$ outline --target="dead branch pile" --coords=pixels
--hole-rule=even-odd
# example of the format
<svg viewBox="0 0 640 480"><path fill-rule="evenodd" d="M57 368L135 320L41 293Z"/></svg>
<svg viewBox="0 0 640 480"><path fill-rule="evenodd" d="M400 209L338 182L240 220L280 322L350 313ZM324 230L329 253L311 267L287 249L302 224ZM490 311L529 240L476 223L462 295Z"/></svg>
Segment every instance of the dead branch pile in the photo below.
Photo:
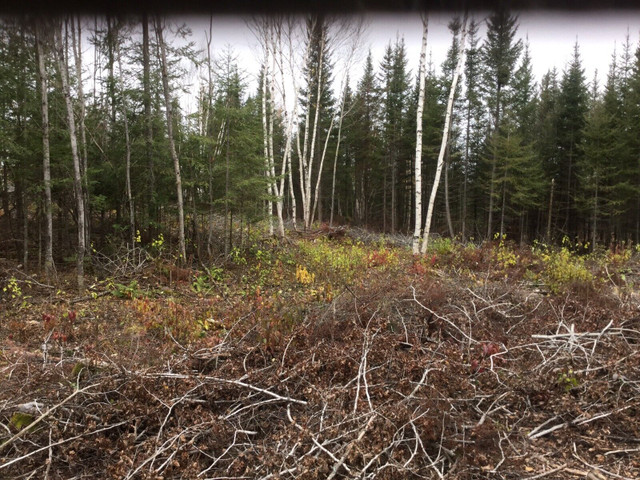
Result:
<svg viewBox="0 0 640 480"><path fill-rule="evenodd" d="M332 303L306 311L297 328L277 342L265 345L255 339L251 313L239 319L222 342L198 350L176 342L160 361L143 364L120 353L59 346L43 350L21 348L8 339L2 349L0 411L4 432L0 434L0 478L61 478L390 479L640 478L640 454L640 317L634 304L609 308L604 302L545 297L498 281L477 287L430 279L418 279L411 285L389 284L381 279L336 297ZM154 342L131 336L127 348L152 352ZM15 427L21 414L33 423L19 431Z"/></svg>

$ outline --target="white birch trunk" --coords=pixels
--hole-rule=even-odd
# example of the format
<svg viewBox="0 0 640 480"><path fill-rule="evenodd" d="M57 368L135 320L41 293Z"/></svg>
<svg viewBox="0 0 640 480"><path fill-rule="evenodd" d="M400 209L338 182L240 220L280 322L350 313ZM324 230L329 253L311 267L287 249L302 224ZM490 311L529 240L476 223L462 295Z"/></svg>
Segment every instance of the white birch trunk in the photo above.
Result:
<svg viewBox="0 0 640 480"><path fill-rule="evenodd" d="M173 134L173 120L171 98L169 87L167 66L166 49L162 33L163 29L160 23L161 19L156 19L155 25L160 49L162 70L162 80L164 93L168 136L169 141L170 153L173 161L176 183L177 200L179 227L179 240L180 262L183 263L186 261L186 253L184 223L184 214L183 197L179 159L176 152Z"/></svg>
<svg viewBox="0 0 640 480"><path fill-rule="evenodd" d="M271 164L269 144L271 143L269 136L270 132L267 107L267 78L269 74L268 59L269 55L265 38L265 58L263 66L263 75L261 88L262 92L262 115L263 137L263 149L265 165L265 174L268 180L267 193L271 198L274 194L273 189L273 178L271 175L270 162ZM272 200L269 199L266 203L267 218L269 226L269 235L273 237L274 231L272 213Z"/></svg>
<svg viewBox="0 0 640 480"><path fill-rule="evenodd" d="M420 253L425 254L428 246L433 210L443 166L445 153L447 145L451 123L453 104L457 85L464 57L465 51L467 20L466 13L463 22L459 56L452 81L447 106L445 122L434 182L431 193L428 206L424 229L424 235Z"/></svg>
<svg viewBox="0 0 640 480"><path fill-rule="evenodd" d="M78 85L78 101L80 108L79 125L81 160L81 171L83 180L82 185L85 204L85 244L86 252L89 256L92 250L88 247L90 243L90 229L91 225L90 218L88 173L88 160L86 136L85 122L86 110L83 91L82 68L82 34L80 17L77 17L77 46L75 39L75 30L73 20L71 20L72 30L72 43L75 57L76 73Z"/></svg>
<svg viewBox="0 0 640 480"><path fill-rule="evenodd" d="M421 49L419 69L419 95L417 109L417 117L415 163L414 173L415 177L415 223L412 247L413 254L416 255L420 252L420 242L422 226L422 154L423 128L423 118L426 76L426 56L428 25L428 18L422 18L423 28L422 45Z"/></svg>
<svg viewBox="0 0 640 480"><path fill-rule="evenodd" d="M82 190L82 177L80 169L80 161L78 151L75 121L68 77L68 68L60 28L55 28L55 46L56 58L60 74L64 98L66 107L69 132L73 163L74 183L74 192L76 203L78 231L78 236L77 259L76 265L77 271L77 285L80 292L84 291L84 264L85 242L85 223L84 200Z"/></svg>
<svg viewBox="0 0 640 480"><path fill-rule="evenodd" d="M320 102L322 91L322 83L323 57L325 42L324 31L323 29L320 44L320 55L318 65L316 101L316 108L314 118L313 129L311 133L311 143L306 162L306 166L303 196L305 229L310 229L312 221L311 206L313 162L315 153L315 146L319 120ZM310 110L310 101L308 104L308 113ZM321 169L317 175L321 175ZM307 134L305 131L305 138Z"/></svg>

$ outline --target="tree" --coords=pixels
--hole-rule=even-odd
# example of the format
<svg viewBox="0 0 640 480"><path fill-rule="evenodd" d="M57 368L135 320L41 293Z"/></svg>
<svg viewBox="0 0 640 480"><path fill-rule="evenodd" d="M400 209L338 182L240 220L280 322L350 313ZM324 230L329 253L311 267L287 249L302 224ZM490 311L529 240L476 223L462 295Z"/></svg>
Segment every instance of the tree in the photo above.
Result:
<svg viewBox="0 0 640 480"><path fill-rule="evenodd" d="M418 255L420 248L420 242L422 226L422 123L424 103L426 76L426 56L428 25L428 18L422 16L423 32L419 68L419 92L416 119L416 150L414 164L415 162L415 223L412 247L413 254Z"/></svg>
<svg viewBox="0 0 640 480"><path fill-rule="evenodd" d="M517 32L517 16L512 16L506 8L500 6L487 20L487 37L482 47L482 56L485 67L484 71L485 99L491 113L493 133L497 132L500 126L503 111L505 107L504 103L505 91L509 86L515 65L522 49L522 40L514 40ZM493 225L493 216L495 196L496 168L496 156L494 152L490 159L489 199L487 229L487 237L491 237Z"/></svg>
<svg viewBox="0 0 640 480"><path fill-rule="evenodd" d="M420 252L424 255L427 251L433 211L434 205L444 161L444 157L449 138L449 134L452 118L453 105L459 77L464 57L464 52L466 39L467 17L466 12L462 25L461 43L460 41L461 48L458 60L452 80L447 105L445 121L442 138L441 146L437 164L435 177L429 201L425 223L423 241Z"/></svg>
<svg viewBox="0 0 640 480"><path fill-rule="evenodd" d="M162 79L165 101L165 109L170 152L173 162L177 197L179 245L180 261L183 264L186 260L185 234L184 219L184 213L183 194L180 167L180 162L176 150L173 129L173 107L168 77L168 73L166 47L163 36L163 27L161 18L155 18L155 28L159 47L159 51L162 69Z"/></svg>
<svg viewBox="0 0 640 480"><path fill-rule="evenodd" d="M400 164L402 159L410 158L406 150L408 146L405 135L406 119L409 95L409 78L407 72L407 65L406 50L404 38L396 39L394 46L388 44L381 67L382 127L383 150L385 155L385 166L383 190L383 229L395 233L398 224L397 219L401 204L398 188L405 179L400 176L399 172L411 171ZM389 225L387 229L387 210L391 211ZM390 195L390 202L387 201L387 191ZM406 191L402 191L403 196Z"/></svg>
<svg viewBox="0 0 640 480"><path fill-rule="evenodd" d="M575 235L577 224L576 214L573 202L574 195L577 190L575 164L581 160L582 151L579 147L582 141L582 133L588 108L588 92L579 53L578 43L576 42L572 59L564 72L560 86L558 121L558 154L553 176L556 180L557 190L560 197L558 204L559 214L564 213L564 219L559 229L569 234Z"/></svg>
<svg viewBox="0 0 640 480"><path fill-rule="evenodd" d="M74 193L76 204L76 210L78 237L77 257L76 260L78 290L82 292L84 289L84 264L85 242L85 226L84 195L82 189L82 177L77 142L75 119L68 77L68 71L67 56L65 51L61 33L61 26L54 29L54 50L60 76L67 115L67 122L73 162L73 179Z"/></svg>
<svg viewBox="0 0 640 480"><path fill-rule="evenodd" d="M482 63L481 62L481 51L478 45L478 24L472 17L468 29L468 46L466 53L464 76L465 80L464 99L464 124L465 128L464 141L463 186L462 191L461 236L463 243L466 239L467 231L467 212L469 183L474 177L479 159L484 135L483 123L483 108L480 88Z"/></svg>
<svg viewBox="0 0 640 480"><path fill-rule="evenodd" d="M535 143L536 156L540 159L546 181L545 190L549 192L547 197L548 199L546 219L546 227L544 231L544 237L547 242L551 240L551 230L553 215L553 199L555 191L555 179L554 174L558 159L557 143L559 106L559 85L555 68L546 73L541 80L539 99L536 110L535 129L537 136Z"/></svg>
<svg viewBox="0 0 640 480"><path fill-rule="evenodd" d="M53 240L52 211L51 178L50 160L49 117L48 113L49 107L47 81L48 77L45 66L45 41L50 31L44 23L40 21L36 21L35 28L35 38L38 66L38 76L41 100L41 105L43 156L43 173L45 205L45 260L44 264L45 268L45 272L48 279L55 274L55 265L53 259L53 252L52 248Z"/></svg>
<svg viewBox="0 0 640 480"><path fill-rule="evenodd" d="M372 54L369 50L365 63L363 75L358 83L355 95L353 110L347 134L352 140L352 144L354 160L353 186L354 206L353 216L357 224L367 224L370 220L370 213L373 209L373 204L379 191L374 185L374 178L379 177L381 142L380 121L380 111L378 95L378 84L374 71Z"/></svg>
<svg viewBox="0 0 640 480"><path fill-rule="evenodd" d="M312 208L313 189L312 182L314 167L318 170L316 177L321 178L323 171L323 163L326 149L320 151L317 145L324 135L329 136L333 127L333 101L330 90L331 76L328 24L324 18L310 16L306 22L306 31L307 37L306 44L307 52L304 70L304 79L305 85L300 94L304 115L304 124L299 127L303 133L303 143L302 150L298 149L298 162L303 213L305 229L309 229L313 220L314 212ZM317 202L319 210L318 219L321 220L321 204ZM315 183L321 186L321 179ZM320 195L316 188L316 198Z"/></svg>

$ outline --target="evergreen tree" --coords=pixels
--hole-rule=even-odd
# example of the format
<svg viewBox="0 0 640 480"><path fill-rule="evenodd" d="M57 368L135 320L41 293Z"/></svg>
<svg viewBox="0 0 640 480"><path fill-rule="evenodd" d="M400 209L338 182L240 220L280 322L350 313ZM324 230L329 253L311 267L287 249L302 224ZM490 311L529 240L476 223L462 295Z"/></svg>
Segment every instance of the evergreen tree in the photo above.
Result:
<svg viewBox="0 0 640 480"><path fill-rule="evenodd" d="M381 136L379 116L380 112L379 92L377 80L374 71L372 55L370 50L365 63L364 73L357 86L354 101L353 111L346 129L346 135L350 137L354 156L353 191L354 199L353 216L357 224L367 224L372 220L371 216L377 209L374 202L380 198L383 188L376 179L381 178Z"/></svg>
<svg viewBox="0 0 640 480"><path fill-rule="evenodd" d="M461 240L466 241L467 230L469 195L470 191L476 190L471 182L475 180L482 149L482 143L486 133L481 92L481 72L482 66L481 51L479 47L478 24L475 20L471 19L468 32L468 45L466 53L464 72L464 122L464 159L462 167L463 171L461 222ZM479 220L474 216L474 225Z"/></svg>
<svg viewBox="0 0 640 480"><path fill-rule="evenodd" d="M487 37L482 47L482 55L484 66L483 72L485 101L490 113L492 126L492 134L496 134L500 128L500 124L509 94L509 89L514 69L522 49L522 41L515 39L517 28L517 17L511 15L507 9L502 6L487 19ZM492 230L494 203L496 199L496 164L497 160L495 151L489 157L489 198L487 232L487 237L491 236Z"/></svg>
<svg viewBox="0 0 640 480"><path fill-rule="evenodd" d="M564 72L560 87L559 102L558 124L557 163L552 173L556 186L559 221L558 226L561 231L572 236L577 235L577 219L573 198L577 191L577 179L575 165L579 162L584 151L578 147L582 141L582 133L588 108L588 92L579 53L579 48L576 42L572 59Z"/></svg>
<svg viewBox="0 0 640 480"><path fill-rule="evenodd" d="M410 153L410 146L405 137L405 132L409 130L407 122L407 102L409 94L409 79L407 71L407 60L404 39L396 39L395 45L388 44L381 66L381 86L383 142L383 149L385 156L385 166L383 194L383 230L394 233L398 225L398 217L406 203L410 199L412 190ZM387 221L387 211L390 215Z"/></svg>
<svg viewBox="0 0 640 480"><path fill-rule="evenodd" d="M551 222L553 217L553 200L555 193L555 180L554 173L558 160L557 140L559 105L559 85L555 68L542 77L538 104L537 105L535 123L535 131L537 135L535 146L536 155L540 162L544 171L545 183L544 191L548 192L546 196L545 211L541 216L546 224L538 226L538 234L543 235L547 241L551 241Z"/></svg>

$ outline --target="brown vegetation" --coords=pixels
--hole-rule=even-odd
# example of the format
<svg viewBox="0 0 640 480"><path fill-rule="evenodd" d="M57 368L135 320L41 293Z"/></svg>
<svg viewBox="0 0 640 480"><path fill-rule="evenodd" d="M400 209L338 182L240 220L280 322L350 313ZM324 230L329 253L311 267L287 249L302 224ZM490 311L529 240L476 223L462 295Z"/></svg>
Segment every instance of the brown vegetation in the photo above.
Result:
<svg viewBox="0 0 640 480"><path fill-rule="evenodd" d="M0 392L0 477L5 478L216 478L378 478L453 478L638 478L640 474L640 351L639 298L633 287L637 262L635 254L608 252L585 259L584 272L562 264L562 252L522 250L501 242L476 247L434 242L427 257L412 257L407 249L353 241L347 235L339 240L301 239L288 246L260 243L233 254L228 268L208 268L170 285L159 259L147 259L137 273L95 280L82 300L21 274L9 262L2 262L0 323L2 388Z"/></svg>

